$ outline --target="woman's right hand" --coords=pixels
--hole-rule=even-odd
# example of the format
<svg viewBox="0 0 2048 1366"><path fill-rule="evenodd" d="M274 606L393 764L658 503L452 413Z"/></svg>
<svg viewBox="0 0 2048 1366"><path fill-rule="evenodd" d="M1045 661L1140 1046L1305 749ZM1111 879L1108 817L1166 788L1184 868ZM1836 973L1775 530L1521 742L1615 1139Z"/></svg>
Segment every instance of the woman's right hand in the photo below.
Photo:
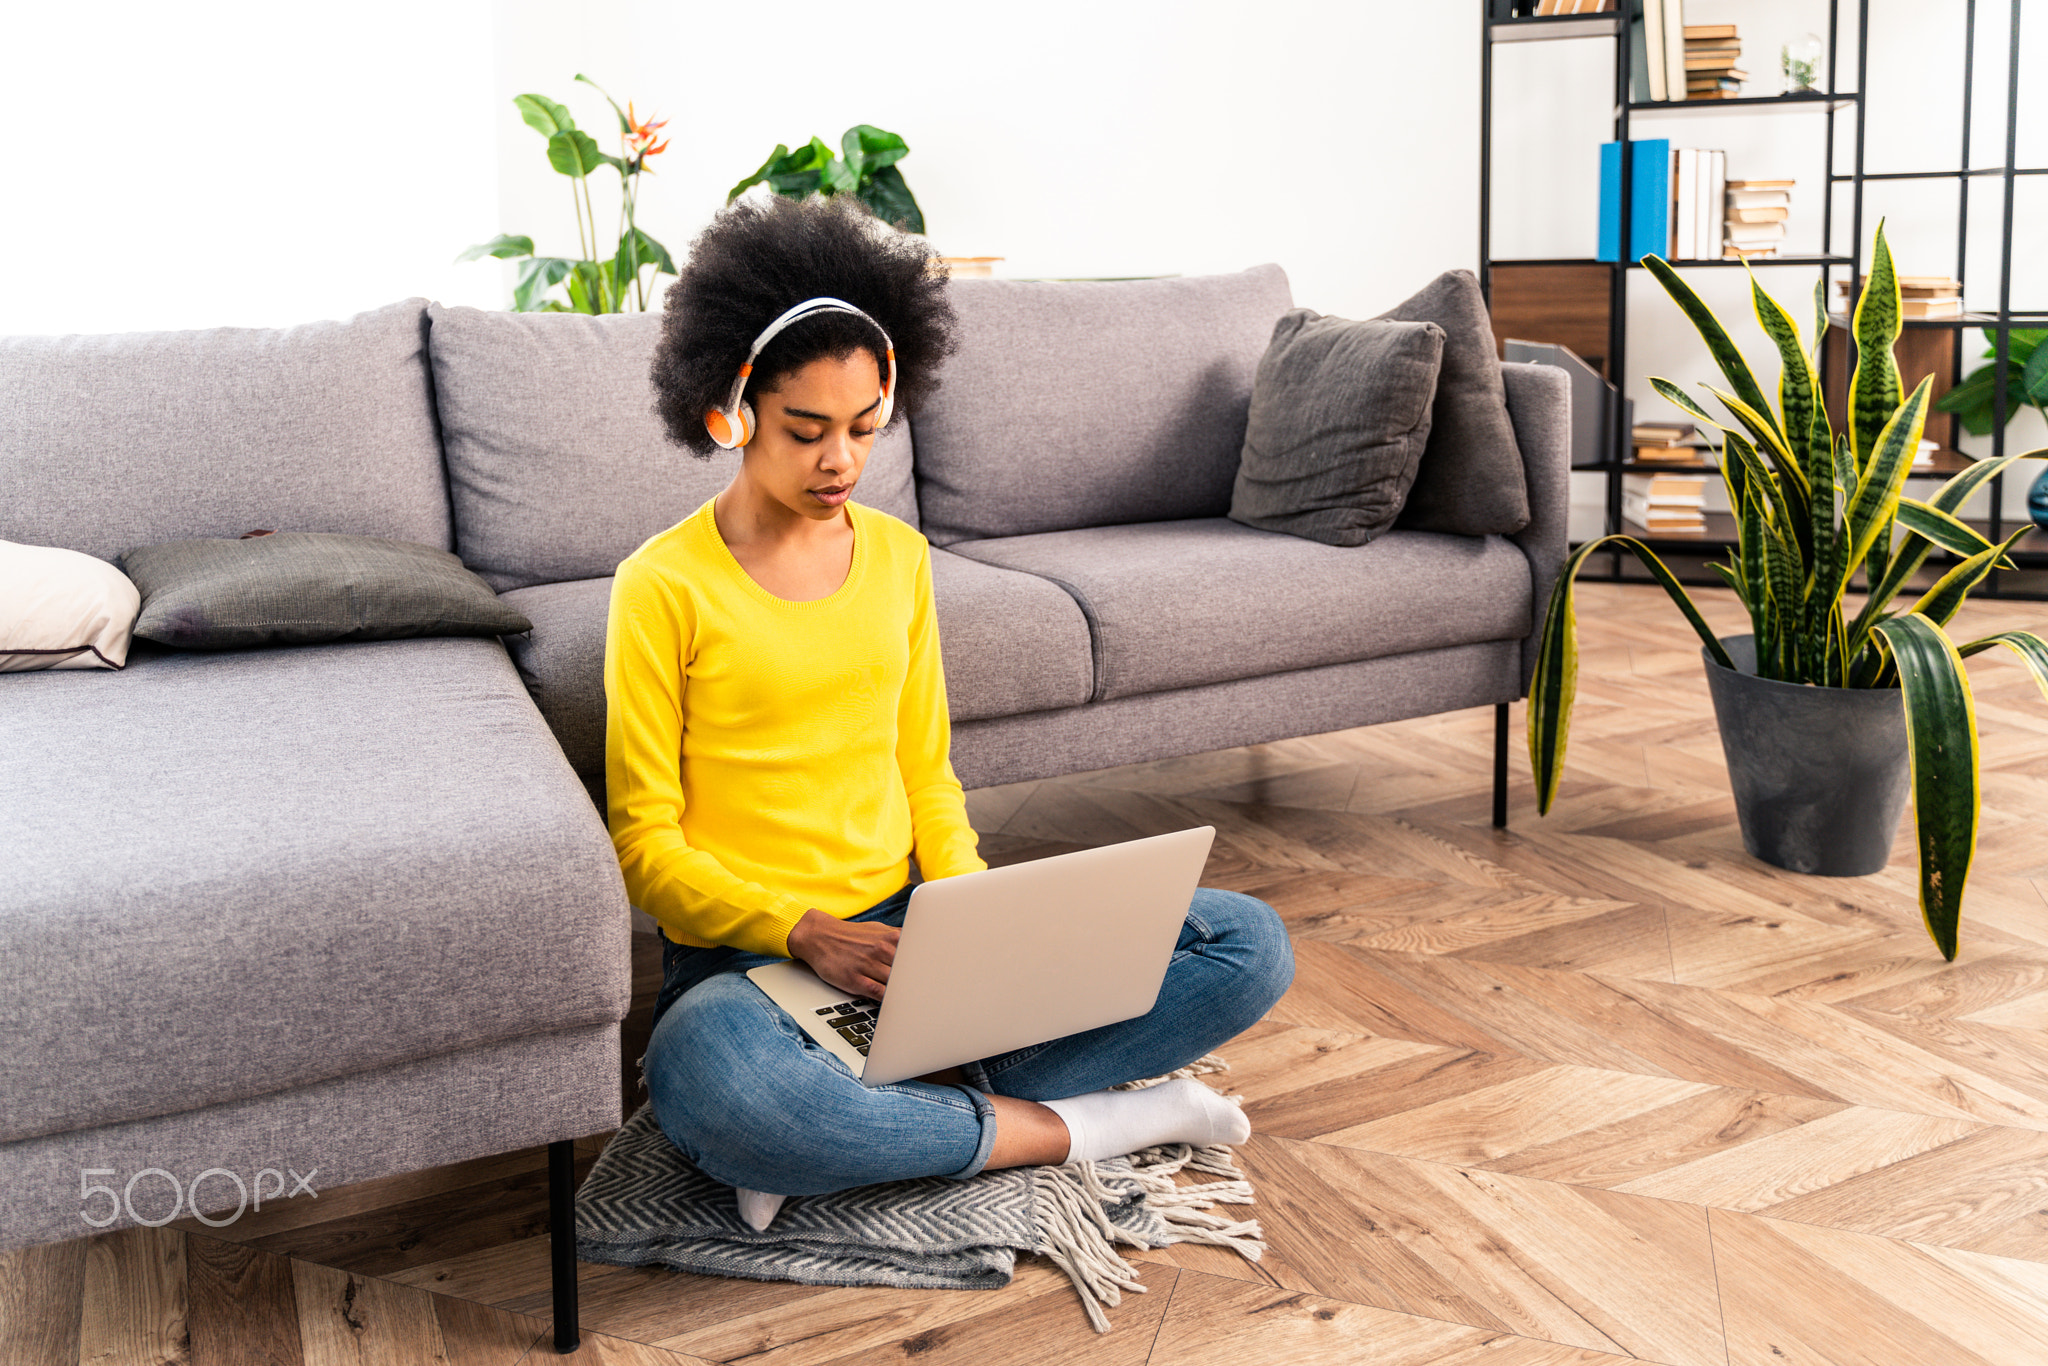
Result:
<svg viewBox="0 0 2048 1366"><path fill-rule="evenodd" d="M789 955L806 963L821 979L842 990L879 1001L883 997L900 934L899 928L876 922L845 922L811 907L790 931L788 938Z"/></svg>

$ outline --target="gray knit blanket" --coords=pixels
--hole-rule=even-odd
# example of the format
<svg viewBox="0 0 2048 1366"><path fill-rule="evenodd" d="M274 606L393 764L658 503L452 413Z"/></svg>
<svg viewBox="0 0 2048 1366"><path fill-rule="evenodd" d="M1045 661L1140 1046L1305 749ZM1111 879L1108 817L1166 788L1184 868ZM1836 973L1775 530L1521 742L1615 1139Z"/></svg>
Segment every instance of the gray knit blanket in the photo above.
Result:
<svg viewBox="0 0 2048 1366"><path fill-rule="evenodd" d="M659 1264L694 1273L841 1286L870 1285L906 1288L997 1289L1011 1282L1018 1253L1044 1254L1069 1276L1096 1331L1109 1331L1103 1307L1117 1305L1124 1291L1143 1293L1135 1268L1114 1250L1118 1244L1142 1249L1189 1241L1225 1245L1256 1261L1264 1249L1258 1224L1212 1213L1216 1204L1250 1205L1253 1195L1226 1147L1168 1146L1102 1162L1005 1169L962 1181L929 1177L788 1200L767 1231L755 1231L740 1218L733 1189L701 1173L662 1133L650 1107L644 1104L611 1139L577 1194L577 1256L585 1261L634 1266ZM1175 1180L1183 1169L1221 1178L1196 1185ZM1181 1074L1222 1070L1207 1058Z"/></svg>

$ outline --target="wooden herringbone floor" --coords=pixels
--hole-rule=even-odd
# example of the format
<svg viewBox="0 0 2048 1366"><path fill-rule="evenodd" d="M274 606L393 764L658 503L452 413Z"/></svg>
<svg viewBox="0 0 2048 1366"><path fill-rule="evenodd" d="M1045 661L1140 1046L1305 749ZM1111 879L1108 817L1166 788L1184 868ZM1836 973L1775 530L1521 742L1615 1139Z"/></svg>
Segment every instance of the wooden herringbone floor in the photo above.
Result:
<svg viewBox="0 0 2048 1366"><path fill-rule="evenodd" d="M1586 646L1576 738L1558 810L1539 821L1518 747L1511 832L1487 824L1491 711L1466 713L969 794L991 860L1007 861L1207 822L1220 832L1206 882L1259 894L1283 912L1297 939L1299 980L1271 1016L1226 1050L1256 1129L1241 1157L1258 1189L1271 1254L1256 1267L1212 1248L1144 1254L1149 1294L1128 1298L1098 1339L1057 1271L1027 1262L1012 1287L995 1293L826 1290L590 1266L582 1269L585 1360L632 1363L925 1361L1555 1366L1640 1360L1678 1366L2022 1366L2048 1362L2048 851L2032 840L2048 794L2048 705L2004 654L1977 663L1987 807L1959 962L1943 965L1918 923L1909 837L1882 875L1850 881L1790 876L1742 854L1696 648L1655 588L1590 584L1580 606ZM338 1191L230 1226L136 1230L0 1257L0 1356L9 1362L547 1361L543 1153L527 1152ZM2048 606L1992 603L1970 608L1963 625L1981 630L2048 622ZM656 976L649 954L639 965L638 1056ZM1723 629L1741 629L1725 601L1703 595Z"/></svg>

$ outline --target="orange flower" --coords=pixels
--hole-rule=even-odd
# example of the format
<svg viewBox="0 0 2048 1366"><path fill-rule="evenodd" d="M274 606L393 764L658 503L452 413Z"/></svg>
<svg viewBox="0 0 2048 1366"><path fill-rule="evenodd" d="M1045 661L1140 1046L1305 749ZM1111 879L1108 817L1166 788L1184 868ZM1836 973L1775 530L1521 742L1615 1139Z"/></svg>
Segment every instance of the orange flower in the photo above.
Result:
<svg viewBox="0 0 2048 1366"><path fill-rule="evenodd" d="M631 128L625 139L628 151L635 158L643 161L664 151L669 144L667 140L656 141L658 130L665 126L668 120L649 120L644 123L638 120L633 105L629 102L627 120Z"/></svg>

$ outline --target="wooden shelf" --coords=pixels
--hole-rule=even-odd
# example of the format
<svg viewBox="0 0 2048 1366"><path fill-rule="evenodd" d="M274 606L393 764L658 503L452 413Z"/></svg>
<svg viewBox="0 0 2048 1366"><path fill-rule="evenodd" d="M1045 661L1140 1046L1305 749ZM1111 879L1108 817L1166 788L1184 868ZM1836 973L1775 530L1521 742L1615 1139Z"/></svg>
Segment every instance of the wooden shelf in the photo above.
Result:
<svg viewBox="0 0 2048 1366"><path fill-rule="evenodd" d="M1611 37L1622 31L1623 16L1616 11L1597 14L1527 17L1487 22L1486 38L1493 43L1556 40L1595 37Z"/></svg>
<svg viewBox="0 0 2048 1366"><path fill-rule="evenodd" d="M1902 318L1901 324L1904 329L1959 329L1996 328L2001 324L1998 314L1979 311L1966 311L1956 316L1928 318ZM2048 324L2048 312L2016 310L2007 317L2007 328L2039 327ZM1852 323L1851 313L1836 310L1829 313L1830 324L1850 331Z"/></svg>
<svg viewBox="0 0 2048 1366"><path fill-rule="evenodd" d="M2022 177L2048 176L2048 164L2013 165L2022 73L2016 25L2008 37L2004 98L1997 120L2006 134L2006 166L1874 171L1866 166L1863 92L1838 89L1841 74L1864 66L1867 10L1827 0L1827 89L1786 95L1730 93L1736 98L1647 101L1640 68L1647 57L1628 13L1508 18L1509 0L1485 0L1484 43L1600 35L1615 37L1612 84L1601 82L1611 126L1605 148L1660 130L1649 121L1696 114L1720 117L1824 113L1830 133L1820 139L1820 186L1831 205L1835 185L1852 186L1851 208L1814 252L1795 254L1667 260L1672 271L1689 279L1697 269L1804 270L1824 280L1866 268L1870 238L1852 242L1843 233L1853 224L1867 234L1865 183L1879 180L1955 183L1957 241L1968 224L1997 224L2004 285L1987 275L1972 280L1978 302L2010 297L2017 206L2013 194ZM1629 282L1642 261L1603 261L1587 256L1504 259L1494 256L1495 102L1493 56L1482 54L1480 88L1480 279L1487 292L1496 337L1566 346L1625 394L1630 384L1631 315L1643 300ZM1635 461L1624 430L1612 430L1613 407L1588 394L1580 420L1606 433L1602 450L1583 449L1574 472L1595 475L1604 486L1599 527L1626 533L1699 569L1699 557L1723 555L1735 538L1736 524L1728 513L1709 512L1700 533L1654 533L1626 519L1606 520L1621 503L1621 480L1632 474L1716 475L1726 462L1711 448L1675 462ZM2015 329L2048 327L2048 310L1982 311L1982 307L1945 318L1903 318L1894 350L1902 376L1932 375L1936 402L1973 366L1964 353L1964 333L1983 328L1998 338ZM1959 449L1965 439L1956 414L1929 412L1925 438L1936 446L1929 464L1904 475L1922 497L1975 462ZM1836 430L1842 430L1853 347L1848 316L1835 311L1822 348L1822 391ZM1993 580L1990 593L2032 596L2048 578L2048 531L2030 531L2013 553L2029 572ZM1591 506L1574 506L1573 543L1581 546L1597 534ZM2003 179L2003 205L1973 205L1967 195ZM1969 128L1973 86L1966 51L1961 91L1962 125ZM1822 133L1819 119L1780 128L1797 142ZM1673 416L1654 404L1624 422ZM1852 130L1835 125L1834 113L1855 112ZM1619 204L1625 225L1641 187ZM1841 28L1844 7L1856 18L1849 28ZM1942 551L1929 564L1956 560Z"/></svg>
<svg viewBox="0 0 2048 1366"><path fill-rule="evenodd" d="M1613 267L1618 263L1594 258L1494 258L1488 263L1491 269L1545 267ZM1831 255L1776 255L1748 257L1746 262L1753 266L1847 266L1852 264L1851 257ZM1676 267L1738 267L1744 264L1744 259L1718 258L1669 259L1666 263ZM1640 261L1626 263L1630 269L1643 269Z"/></svg>
<svg viewBox="0 0 2048 1366"><path fill-rule="evenodd" d="M1660 531L1653 532L1625 518L1621 521L1621 532L1644 542L1654 551L1665 547L1701 549L1711 553L1735 543L1737 532L1735 517L1730 513L1709 511L1704 514L1705 531L1691 533Z"/></svg>
<svg viewBox="0 0 2048 1366"><path fill-rule="evenodd" d="M1666 263L1676 268L1711 267L1738 268L1746 264L1755 267L1801 266L1814 267L1852 265L1852 259L1846 256L1824 255L1768 255L1736 259L1728 258L1671 259ZM1643 269L1641 261L1629 262L1629 269Z"/></svg>
<svg viewBox="0 0 2048 1366"><path fill-rule="evenodd" d="M1704 514L1705 530L1694 534L1665 531L1652 532L1625 517L1620 524L1621 533L1643 541L1654 550L1666 548L1709 554L1734 547L1737 536L1736 522L1733 514L1709 510ZM2015 546L2012 557L2024 568L2048 568L2048 532L2036 527ZM1965 522L1987 537L1992 533L1987 518L1964 518ZM1955 556L1937 551L1933 560L1954 562ZM2008 519L2003 530L2006 535L2017 529L2018 523Z"/></svg>
<svg viewBox="0 0 2048 1366"><path fill-rule="evenodd" d="M2023 568L2037 568L2048 567L2048 533L2036 526L2015 546L2011 557ZM1991 534L1989 518L1964 518L1964 522L1989 538ZM2008 518L2004 525L2004 534L2009 535L2019 527L2019 522Z"/></svg>
<svg viewBox="0 0 2048 1366"><path fill-rule="evenodd" d="M1853 94L1837 93L1832 95L1817 92L1812 94L1740 97L1730 99L1630 102L1628 108L1632 115L1676 113L1692 114L1728 112L1743 113L1804 112L1833 110L1853 106L1858 98Z"/></svg>
<svg viewBox="0 0 2048 1366"><path fill-rule="evenodd" d="M1936 450L1933 455L1932 468L1916 467L1908 472L1908 478L1947 478L1968 468L1977 462L1975 458L1956 450L1944 447Z"/></svg>
<svg viewBox="0 0 2048 1366"><path fill-rule="evenodd" d="M1690 462L1661 462L1632 460L1574 467L1576 472L1593 472L1617 470L1627 473L1652 473L1719 474L1720 465L1710 459ZM1948 478L1976 463L1976 458L1946 447L1934 451L1932 467L1919 467L1909 470L1907 478Z"/></svg>
<svg viewBox="0 0 2048 1366"><path fill-rule="evenodd" d="M1607 462L1597 467L1580 467L1585 468L1616 469L1628 473L1644 473L1719 474L1719 465L1710 459L1712 448L1697 448L1705 452L1699 459L1687 461L1644 461L1633 459L1616 462Z"/></svg>

